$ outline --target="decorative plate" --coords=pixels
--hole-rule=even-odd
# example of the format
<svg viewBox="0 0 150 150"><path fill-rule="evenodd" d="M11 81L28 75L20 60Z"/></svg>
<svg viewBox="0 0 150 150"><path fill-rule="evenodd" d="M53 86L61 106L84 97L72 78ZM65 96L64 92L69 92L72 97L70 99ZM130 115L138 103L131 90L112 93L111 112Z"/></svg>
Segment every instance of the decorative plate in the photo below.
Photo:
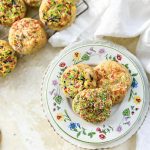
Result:
<svg viewBox="0 0 150 150"><path fill-rule="evenodd" d="M107 41L96 41L92 42L90 41L77 43L64 49L51 63L46 71L42 87L42 104L47 117L47 118L57 133L62 137L73 144L80 146L80 147L93 149L94 148L105 148L115 146L123 142L132 136L139 128L142 124L145 118L149 105L149 100L148 81L144 71L141 65L137 59L128 51L124 48L120 46ZM95 65L99 64L102 60L108 60L110 59L116 61L122 64L127 68L131 74L132 78L132 84L130 89L123 102L113 107L110 118L108 118L105 122L97 124L88 123L82 119L76 114L72 110L71 106L71 102L67 100L64 94L63 94L59 85L59 80L61 75L66 68L74 64L83 63L91 65Z"/></svg>

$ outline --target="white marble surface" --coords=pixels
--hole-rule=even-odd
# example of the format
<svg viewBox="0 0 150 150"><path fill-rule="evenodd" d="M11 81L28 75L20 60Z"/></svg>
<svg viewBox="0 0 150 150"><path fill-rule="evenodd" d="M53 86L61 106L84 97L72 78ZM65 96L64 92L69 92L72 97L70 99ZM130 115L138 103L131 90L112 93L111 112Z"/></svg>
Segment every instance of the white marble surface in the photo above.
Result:
<svg viewBox="0 0 150 150"><path fill-rule="evenodd" d="M50 62L58 53L61 49L52 48L48 43L45 48L36 53L32 55L21 58L18 60L18 64L15 70L8 76L4 79L0 79L0 128L2 132L1 150L81 150L81 148L78 148L66 142L57 135L50 126L45 117L40 104L40 91L43 73ZM135 136L134 136L123 144L119 146L111 149L114 150L135 150Z"/></svg>

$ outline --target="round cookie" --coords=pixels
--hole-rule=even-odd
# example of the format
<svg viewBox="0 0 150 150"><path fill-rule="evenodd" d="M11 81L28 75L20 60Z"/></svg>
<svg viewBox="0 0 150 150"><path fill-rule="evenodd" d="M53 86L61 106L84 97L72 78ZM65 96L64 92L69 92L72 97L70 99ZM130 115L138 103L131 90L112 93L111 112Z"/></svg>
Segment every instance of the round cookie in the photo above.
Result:
<svg viewBox="0 0 150 150"><path fill-rule="evenodd" d="M17 58L15 54L15 51L10 47L9 43L3 40L0 40L0 76L3 77L4 77L13 70L14 70L15 67L17 62Z"/></svg>
<svg viewBox="0 0 150 150"><path fill-rule="evenodd" d="M87 121L92 123L96 123L101 122L106 120L110 115L112 104L112 100L110 98L109 93L105 90L101 88L97 88L95 89L86 89L77 94L73 100L72 105L73 111L78 114L80 115L80 117Z"/></svg>
<svg viewBox="0 0 150 150"><path fill-rule="evenodd" d="M76 8L75 1L73 0L43 0L43 1L40 7L39 14L40 20L51 29L54 30L61 30L71 25L75 19L76 15Z"/></svg>
<svg viewBox="0 0 150 150"><path fill-rule="evenodd" d="M98 87L103 87L109 89L111 93L113 105L120 103L124 98L128 90L131 85L132 79L130 74L127 68L124 66L115 61L109 60L100 64L94 68L95 72L96 72L97 78Z"/></svg>
<svg viewBox="0 0 150 150"><path fill-rule="evenodd" d="M65 95L70 98L74 98L79 92L85 89L95 88L96 86L96 77L93 68L85 64L78 64L69 67L65 70L61 77L60 82L61 87Z"/></svg>
<svg viewBox="0 0 150 150"><path fill-rule="evenodd" d="M40 7L42 0L24 0L27 5L33 7Z"/></svg>
<svg viewBox="0 0 150 150"><path fill-rule="evenodd" d="M15 22L10 29L9 34L9 42L13 49L19 53L20 54L27 55L25 54L30 54L36 51L44 46L47 42L47 36L45 31L43 27L41 22L37 20L29 18L24 18L20 20Z"/></svg>
<svg viewBox="0 0 150 150"><path fill-rule="evenodd" d="M0 24L3 25L11 26L14 22L21 19L25 16L26 12L26 8L25 4L23 0L0 0Z"/></svg>

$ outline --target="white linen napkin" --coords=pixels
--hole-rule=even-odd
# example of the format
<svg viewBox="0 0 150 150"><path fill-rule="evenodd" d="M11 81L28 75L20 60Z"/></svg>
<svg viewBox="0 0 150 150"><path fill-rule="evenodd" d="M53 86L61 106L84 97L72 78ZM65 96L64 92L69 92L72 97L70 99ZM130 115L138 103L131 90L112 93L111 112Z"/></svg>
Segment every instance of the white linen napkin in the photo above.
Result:
<svg viewBox="0 0 150 150"><path fill-rule="evenodd" d="M65 30L58 32L52 36L49 40L53 47L63 47L68 45L75 41L89 39L99 38L104 36L123 37L133 37L141 34L140 39L137 46L137 55L139 59L142 63L146 71L150 74L150 0L87 0L89 7L88 11L87 11L76 19L75 23L70 27ZM137 142L136 150L146 150L150 149L150 137L149 139L150 132L149 127L150 129L150 111L143 125L137 134Z"/></svg>
<svg viewBox="0 0 150 150"><path fill-rule="evenodd" d="M136 53L138 57L141 61L144 67L148 74L149 73L150 75L150 27L148 27L141 35L137 46ZM148 113L148 114L144 122L144 123L141 128L138 132L137 136L136 149L137 150L146 150L150 149L150 137L149 139L150 132L149 127L150 129L150 109Z"/></svg>
<svg viewBox="0 0 150 150"><path fill-rule="evenodd" d="M55 33L49 40L53 47L62 47L66 46L75 41L80 40L91 39L103 36L127 37L131 37L136 36L143 32L150 24L150 0L85 0L89 3L89 8L85 13L81 15L76 19L74 24L70 27L62 31Z"/></svg>
<svg viewBox="0 0 150 150"><path fill-rule="evenodd" d="M150 74L150 26L145 30L146 31L142 33L139 40L137 47L136 53L138 57L141 61L143 65L144 66L146 71Z"/></svg>

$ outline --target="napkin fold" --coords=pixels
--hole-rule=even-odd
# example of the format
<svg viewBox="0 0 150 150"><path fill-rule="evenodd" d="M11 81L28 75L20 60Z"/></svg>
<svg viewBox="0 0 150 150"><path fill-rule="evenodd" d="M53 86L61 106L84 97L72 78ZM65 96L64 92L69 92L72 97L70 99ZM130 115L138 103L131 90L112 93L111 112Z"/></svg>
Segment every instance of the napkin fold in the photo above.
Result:
<svg viewBox="0 0 150 150"><path fill-rule="evenodd" d="M137 56L140 60L145 68L145 69L150 75L150 25L141 35L137 45L136 54Z"/></svg>
<svg viewBox="0 0 150 150"><path fill-rule="evenodd" d="M146 71L150 74L150 0L86 0L89 6L89 8L85 13L81 15L76 19L74 24L68 28L62 31L55 33L49 40L49 41L53 47L63 47L68 45L75 41L82 40L100 38L104 36L123 37L133 37L139 35L141 35L138 43L136 52L137 56L142 63ZM137 142L136 150L145 150L150 149L150 137L149 139L150 131L149 129L150 125L150 113L149 111L147 117L143 125L137 134Z"/></svg>

